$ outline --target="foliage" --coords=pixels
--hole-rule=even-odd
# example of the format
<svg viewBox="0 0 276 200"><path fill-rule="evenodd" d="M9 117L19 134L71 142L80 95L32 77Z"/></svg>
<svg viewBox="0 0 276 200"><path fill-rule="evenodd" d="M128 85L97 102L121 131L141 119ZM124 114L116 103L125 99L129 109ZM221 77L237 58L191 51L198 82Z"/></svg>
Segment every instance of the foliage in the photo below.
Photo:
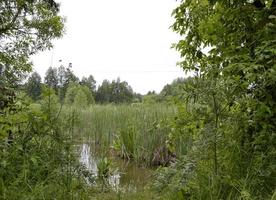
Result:
<svg viewBox="0 0 276 200"><path fill-rule="evenodd" d="M79 165L74 153L71 138L72 125L68 119L64 120L64 124L60 121L58 109L57 98L52 90L45 87L40 104L29 104L29 99L17 90L14 89L31 69L30 57L38 52L52 47L51 40L62 36L63 30L63 19L58 15L59 9L59 5L53 0L33 0L29 1L21 0L2 0L0 4L0 80L1 84L0 89L0 199L88 199L87 186L83 174L84 170ZM27 85L28 91L33 98L37 100L40 93L40 78L37 74L33 74L29 80ZM49 85L56 89L56 85L55 79L49 79Z"/></svg>
<svg viewBox="0 0 276 200"><path fill-rule="evenodd" d="M89 88L93 96L95 96L96 92L96 82L93 76L91 74L88 78L84 77L82 79L80 83L81 85L85 85L88 89Z"/></svg>
<svg viewBox="0 0 276 200"><path fill-rule="evenodd" d="M59 104L57 95L56 95L54 90L51 88L44 87L43 90L42 97L40 102L41 108L42 111L48 114L49 119L54 119L58 113L58 112L61 107Z"/></svg>
<svg viewBox="0 0 276 200"><path fill-rule="evenodd" d="M107 80L103 80L102 84L99 87L97 91L96 98L96 102L110 102L111 97L110 97L112 92L111 91L110 82Z"/></svg>
<svg viewBox="0 0 276 200"><path fill-rule="evenodd" d="M185 38L174 45L184 59L179 63L185 71L195 71L195 77L185 85L186 95L185 107L182 105L175 123L175 129L172 134L172 138L183 137L189 141L185 156L175 167L160 173L158 184L170 190L169 195L171 199L270 199L275 189L275 151L275 131L276 127L274 121L276 117L274 91L276 80L274 75L275 61L275 50L276 46L275 39L276 22L275 17L276 1L261 1L257 0L251 1L189 0L180 3L173 13L175 20L172 29Z"/></svg>
<svg viewBox="0 0 276 200"><path fill-rule="evenodd" d="M103 185L107 185L109 183L107 182L109 177L111 176L111 172L110 168L111 162L107 157L103 157L105 158L102 158L98 161L97 166L98 171L97 175L99 179L102 183Z"/></svg>
<svg viewBox="0 0 276 200"><path fill-rule="evenodd" d="M59 9L59 5L53 0L37 0L29 1L7 0L2 0L0 3L0 19L1 23L0 28L0 77L6 84L13 85L22 78L25 73L31 71L31 64L29 60L30 55L32 55L40 51L51 48L52 46L51 40L57 38L61 38L64 28L63 23L64 21L62 17L58 15Z"/></svg>
<svg viewBox="0 0 276 200"><path fill-rule="evenodd" d="M69 198L74 199L84 199L88 198L85 184L81 169L73 153L70 131L70 127L64 120L64 124L59 119L56 112L50 111L57 107L52 99L53 91L46 91L43 95L43 100L41 106L30 106L22 99L17 98L15 103L11 109L5 109L5 113L0 116L0 156L1 160L0 165L0 196L4 199L65 199Z"/></svg>
<svg viewBox="0 0 276 200"><path fill-rule="evenodd" d="M8 108L9 107L14 104L15 98L15 94L14 90L10 88L4 87L1 85L0 86L0 114L4 115L5 114L4 109Z"/></svg>
<svg viewBox="0 0 276 200"><path fill-rule="evenodd" d="M66 92L70 84L78 84L79 80L72 70L72 65L70 62L69 65L66 69L62 64L59 68L53 67L49 67L46 72L44 80L45 84L49 87L55 90L55 93L58 94L60 102L63 102L65 97Z"/></svg>
<svg viewBox="0 0 276 200"><path fill-rule="evenodd" d="M179 100L183 100L184 97L185 99L186 93L185 89L185 85L189 80L191 78L178 78L174 80L172 80L174 81L170 84L165 85L158 96L158 100L161 102L165 102L172 103L178 102Z"/></svg>
<svg viewBox="0 0 276 200"><path fill-rule="evenodd" d="M45 83L48 87L54 89L57 93L58 87L58 79L57 68L53 68L51 67L47 69L44 80Z"/></svg>
<svg viewBox="0 0 276 200"><path fill-rule="evenodd" d="M88 104L87 96L86 95L83 90L79 89L81 90L78 90L75 96L74 101L74 106L76 107L85 108Z"/></svg>
<svg viewBox="0 0 276 200"><path fill-rule="evenodd" d="M66 93L66 92L70 84L74 83L78 83L79 80L73 72L72 69L72 65L70 62L69 65L66 69L62 64L57 70L58 70L57 74L58 84L58 93L60 101L61 103L62 101L63 104Z"/></svg>
<svg viewBox="0 0 276 200"><path fill-rule="evenodd" d="M42 92L41 78L39 74L37 72L33 72L29 78L27 82L25 88L26 86L26 91L29 97L31 97L33 101L35 101L39 100L40 96Z"/></svg>
<svg viewBox="0 0 276 200"><path fill-rule="evenodd" d="M77 77L72 70L72 65L70 62L69 65L66 69L63 65L57 68L50 67L46 72L44 80L45 85L55 90L55 92L59 97L59 101L63 104L64 102L69 105L71 105L74 103L74 99L77 93L77 91L81 89L86 95L87 97L88 104L94 104L95 102L104 104L105 103L114 103L118 104L127 103L138 103L142 102L142 94L134 93L132 89L126 81L121 81L119 78L115 81L109 82L108 80L104 80L97 90L96 87L96 82L93 76L83 77L81 81ZM34 87L33 81L30 78L30 86L26 85L26 90L31 90L31 87ZM30 91L28 94L33 98L34 93ZM37 99L40 97L36 97L36 101Z"/></svg>
<svg viewBox="0 0 276 200"><path fill-rule="evenodd" d="M138 145L134 143L136 143L137 131L133 125L129 123L125 127L120 130L115 141L114 142L114 146L116 150L118 150L121 157L130 160L128 159L133 159L135 154L135 147Z"/></svg>
<svg viewBox="0 0 276 200"><path fill-rule="evenodd" d="M158 101L158 95L156 94L146 94L148 95L144 95L143 98L142 103L145 104L149 105L154 104L156 104Z"/></svg>
<svg viewBox="0 0 276 200"><path fill-rule="evenodd" d="M80 104L81 107L83 107L89 104L93 104L94 103L94 99L90 90L85 86L83 86L77 83L73 83L69 84L65 97L65 103L68 105L74 105L78 106Z"/></svg>
<svg viewBox="0 0 276 200"><path fill-rule="evenodd" d="M115 81L114 79L111 83L107 80L104 80L100 86L99 87L96 94L96 102L103 103L117 103L115 104L124 103L128 103L132 102L133 98L134 97L132 88L130 87L126 81L121 82L121 81L119 78Z"/></svg>
<svg viewBox="0 0 276 200"><path fill-rule="evenodd" d="M65 79L65 84L68 85L71 83L77 83L79 82L79 78L76 76L72 70L72 63L69 63L68 67L66 68Z"/></svg>
<svg viewBox="0 0 276 200"><path fill-rule="evenodd" d="M37 103L30 105L27 98L13 88L31 69L30 56L38 52L52 47L51 40L62 36L63 30L63 19L58 15L59 5L53 0L2 0L0 4L0 174L0 194L3 199L89 199L87 183L91 174L78 164L73 147L72 137L77 140L84 139L93 145L97 151L113 154L128 160L133 160L143 166L163 165L156 173L152 188L166 199L274 199L276 184L276 124L276 68L276 0L248 0L230 1L214 0L182 0L172 14L175 20L172 29L184 38L172 46L181 53L182 61L178 64L187 72L194 72L194 77L183 80L179 79L164 87L159 95L152 91L143 97L143 104L139 104L142 98L140 94L135 94L127 82L118 79L111 82L104 80L97 90L93 76L85 77L80 82L72 70L72 62L68 67L48 68L45 78L45 86L41 95L41 79L36 72L31 75L26 85L27 94ZM110 174L110 162L104 157L98 164L99 178L105 181ZM106 104L111 103L117 104L134 103L130 105L87 106L94 103L94 96L98 103ZM156 104L160 102L176 103L179 111L175 117L175 107L167 104ZM74 116L76 107L80 108L78 125ZM61 109L64 100L68 106L75 105L63 111ZM160 195L149 193L150 198L159 198ZM140 197L138 193L137 198L146 198L147 194Z"/></svg>
<svg viewBox="0 0 276 200"><path fill-rule="evenodd" d="M40 104L35 104L29 105L28 98L12 88L18 85L27 72L31 71L31 64L29 60L30 56L38 52L52 47L51 40L62 36L63 30L63 19L58 14L59 6L54 0L41 0L25 1L5 0L0 2L0 80L1 84L0 89L0 161L0 193L1 199L88 199L87 188L84 181L82 169L78 164L73 151L70 134L70 127L67 123L63 124L59 119L57 99L51 90L44 90ZM33 74L30 78L27 84L27 91L34 100L38 100L41 91L40 78L38 74ZM50 86L56 86L56 83Z"/></svg>

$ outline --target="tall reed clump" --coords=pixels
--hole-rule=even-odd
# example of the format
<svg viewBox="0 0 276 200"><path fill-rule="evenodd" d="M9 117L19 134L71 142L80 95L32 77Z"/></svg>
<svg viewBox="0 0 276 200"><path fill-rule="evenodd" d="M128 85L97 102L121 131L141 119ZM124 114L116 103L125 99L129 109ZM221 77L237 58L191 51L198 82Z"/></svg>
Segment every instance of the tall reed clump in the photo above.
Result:
<svg viewBox="0 0 276 200"><path fill-rule="evenodd" d="M166 165L170 160L173 153L168 146L169 135L170 131L170 121L174 116L176 111L175 107L161 104L153 105L96 105L79 111L79 124L74 133L74 137L85 143L90 143L94 147L96 152L106 153L107 151L127 159L132 159L144 165Z"/></svg>
<svg viewBox="0 0 276 200"><path fill-rule="evenodd" d="M59 111L56 97L51 90L46 90L43 95L43 99L40 104L30 105L18 97L14 104L9 106L1 112L0 121L0 199L39 199L88 199L87 187L81 169L75 156L71 138L72 124L70 124L70 119L61 121L58 112Z"/></svg>

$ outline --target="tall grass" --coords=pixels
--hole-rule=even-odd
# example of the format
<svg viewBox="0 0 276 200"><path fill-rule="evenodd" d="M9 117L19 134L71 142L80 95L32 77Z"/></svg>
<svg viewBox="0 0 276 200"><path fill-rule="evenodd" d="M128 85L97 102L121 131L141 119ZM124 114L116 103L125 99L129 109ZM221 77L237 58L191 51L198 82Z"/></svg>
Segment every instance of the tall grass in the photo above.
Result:
<svg viewBox="0 0 276 200"><path fill-rule="evenodd" d="M86 176L85 174L86 170L80 165L74 151L74 147L71 140L72 132L70 131L73 126L70 122L71 118L62 118L58 117L58 105L55 96L51 90L43 91L42 100L39 104L31 104L23 98L19 96L15 98L15 103L10 105L0 116L0 199L8 200L23 199L34 199L38 200L51 199L63 200L64 199L90 199L90 194L86 191L90 189L85 181Z"/></svg>
<svg viewBox="0 0 276 200"><path fill-rule="evenodd" d="M78 110L79 116L78 121L78 125L75 129L74 134L74 138L80 142L92 144L96 152L116 154L126 159L132 159L144 165L165 164L168 160L169 154L166 146L166 142L170 131L169 122L175 115L176 111L176 107L161 104L151 105L146 105L141 104L137 105L95 105L83 110ZM65 114L68 110L74 108L65 108Z"/></svg>

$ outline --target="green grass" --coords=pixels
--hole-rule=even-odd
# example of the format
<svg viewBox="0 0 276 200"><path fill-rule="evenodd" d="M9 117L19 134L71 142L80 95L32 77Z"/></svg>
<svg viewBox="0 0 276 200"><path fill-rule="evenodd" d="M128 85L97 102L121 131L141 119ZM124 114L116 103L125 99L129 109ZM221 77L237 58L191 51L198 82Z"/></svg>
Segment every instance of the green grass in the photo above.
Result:
<svg viewBox="0 0 276 200"><path fill-rule="evenodd" d="M143 165L152 165L163 164L168 156L166 144L170 130L169 123L175 115L176 111L175 107L162 104L148 105L138 104L140 105L95 105L88 108L77 111L78 115L78 122L74 131L74 138L80 141L79 142L92 144L95 149L95 151L104 154L115 154L126 159L131 159ZM64 112L69 114L68 110L74 108L65 108Z"/></svg>

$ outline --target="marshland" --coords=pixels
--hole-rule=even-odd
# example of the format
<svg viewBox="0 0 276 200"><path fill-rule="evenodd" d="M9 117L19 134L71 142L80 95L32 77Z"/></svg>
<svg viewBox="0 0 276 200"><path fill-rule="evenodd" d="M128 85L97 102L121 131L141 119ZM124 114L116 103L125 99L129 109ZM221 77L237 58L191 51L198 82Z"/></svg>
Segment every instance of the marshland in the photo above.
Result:
<svg viewBox="0 0 276 200"><path fill-rule="evenodd" d="M61 200L116 199L227 200L276 200L276 194L276 36L276 0L241 0L237 1L201 0L160 1L156 0L81 1L31 0L0 0L0 200Z"/></svg>

